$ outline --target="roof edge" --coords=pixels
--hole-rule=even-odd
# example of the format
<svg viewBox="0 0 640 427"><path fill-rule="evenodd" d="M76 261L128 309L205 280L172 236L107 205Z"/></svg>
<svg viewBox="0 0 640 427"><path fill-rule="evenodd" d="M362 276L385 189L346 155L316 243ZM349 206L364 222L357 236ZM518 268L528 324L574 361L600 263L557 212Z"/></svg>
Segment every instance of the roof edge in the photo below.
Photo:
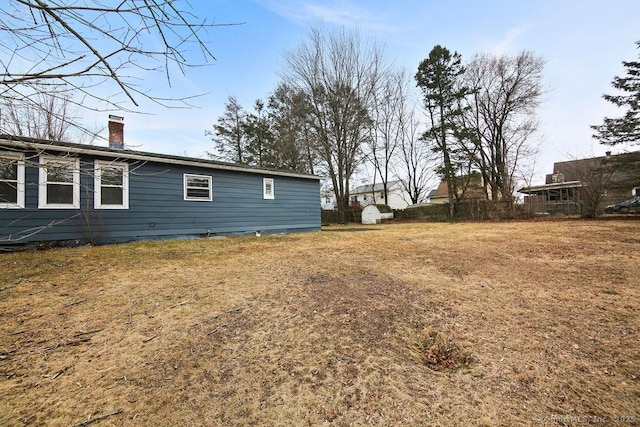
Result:
<svg viewBox="0 0 640 427"><path fill-rule="evenodd" d="M24 150L30 149L73 153L133 160L149 161L187 166L201 167L211 169L280 176L306 179L321 180L320 176L280 170L260 168L199 158L170 155L130 150L119 150L98 146L57 141L46 140L9 135L0 135L0 146L10 146Z"/></svg>
<svg viewBox="0 0 640 427"><path fill-rule="evenodd" d="M524 187L516 191L525 194L532 192L544 190L560 189L565 188L580 188L584 186L580 181L566 181L568 182L545 184L534 186Z"/></svg>

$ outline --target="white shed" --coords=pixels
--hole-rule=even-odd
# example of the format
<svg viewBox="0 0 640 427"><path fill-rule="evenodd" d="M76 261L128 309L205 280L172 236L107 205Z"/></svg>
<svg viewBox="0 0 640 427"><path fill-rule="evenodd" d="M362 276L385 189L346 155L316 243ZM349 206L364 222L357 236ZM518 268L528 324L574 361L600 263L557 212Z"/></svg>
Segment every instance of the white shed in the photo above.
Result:
<svg viewBox="0 0 640 427"><path fill-rule="evenodd" d="M393 219L393 211L389 206L385 205L373 205L373 204L365 207L362 212L362 224L379 224L384 219Z"/></svg>

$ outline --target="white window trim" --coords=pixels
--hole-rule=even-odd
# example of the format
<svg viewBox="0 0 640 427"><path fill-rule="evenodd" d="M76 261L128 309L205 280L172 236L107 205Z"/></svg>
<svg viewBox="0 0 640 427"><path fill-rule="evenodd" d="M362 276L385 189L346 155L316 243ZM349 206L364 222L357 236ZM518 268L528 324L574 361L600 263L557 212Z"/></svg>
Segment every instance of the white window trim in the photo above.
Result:
<svg viewBox="0 0 640 427"><path fill-rule="evenodd" d="M185 201L212 201L213 199L212 177L210 175L188 174L183 174L183 197ZM205 178L208 182L208 186L209 194L208 198L198 197L188 197L187 192L188 187L187 186L187 178L191 178L189 177L196 178Z"/></svg>
<svg viewBox="0 0 640 427"><path fill-rule="evenodd" d="M96 160L94 167L94 209L129 209L129 172L128 163L114 162ZM123 172L123 204L121 205L102 204L101 199L101 191L102 187L101 182L101 171L102 167L117 168L122 168Z"/></svg>
<svg viewBox="0 0 640 427"><path fill-rule="evenodd" d="M39 170L39 188L38 209L80 209L80 163L78 158L61 157L41 155L39 161L40 165ZM72 179L73 193L72 200L73 198L72 204L47 204L47 176L46 163L50 162L73 163Z"/></svg>
<svg viewBox="0 0 640 427"><path fill-rule="evenodd" d="M266 199L275 199L275 182L274 178L263 178L263 198ZM267 183L271 183L271 192L267 192Z"/></svg>
<svg viewBox="0 0 640 427"><path fill-rule="evenodd" d="M24 155L22 154L6 152L0 152L0 158L8 159L13 160L17 160L17 203L12 203L0 202L0 208L5 209L20 209L25 208L25 168Z"/></svg>

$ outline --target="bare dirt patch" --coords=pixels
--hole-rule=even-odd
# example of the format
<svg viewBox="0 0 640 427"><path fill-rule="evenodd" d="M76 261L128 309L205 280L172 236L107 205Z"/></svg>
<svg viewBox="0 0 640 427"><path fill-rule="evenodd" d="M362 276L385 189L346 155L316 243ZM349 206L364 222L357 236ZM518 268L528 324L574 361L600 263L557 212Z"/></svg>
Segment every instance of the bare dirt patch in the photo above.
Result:
<svg viewBox="0 0 640 427"><path fill-rule="evenodd" d="M348 231L208 240L157 242L0 255L0 425L75 425L95 419L92 425L498 425L576 424L588 420L636 422L640 419L640 326L639 225L627 221L553 222L489 224L391 224L368 228L366 233Z"/></svg>

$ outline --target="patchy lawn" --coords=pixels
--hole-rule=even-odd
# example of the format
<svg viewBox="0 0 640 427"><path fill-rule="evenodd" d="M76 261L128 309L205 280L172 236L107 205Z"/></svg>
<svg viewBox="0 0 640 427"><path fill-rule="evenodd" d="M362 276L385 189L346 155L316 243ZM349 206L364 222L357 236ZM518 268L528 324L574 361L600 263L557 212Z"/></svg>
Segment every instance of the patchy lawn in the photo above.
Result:
<svg viewBox="0 0 640 427"><path fill-rule="evenodd" d="M0 425L161 425L471 425L614 424L640 424L640 221L547 221L523 223L459 224L393 224L371 227L330 228L322 232L291 235L141 243L0 255Z"/></svg>

